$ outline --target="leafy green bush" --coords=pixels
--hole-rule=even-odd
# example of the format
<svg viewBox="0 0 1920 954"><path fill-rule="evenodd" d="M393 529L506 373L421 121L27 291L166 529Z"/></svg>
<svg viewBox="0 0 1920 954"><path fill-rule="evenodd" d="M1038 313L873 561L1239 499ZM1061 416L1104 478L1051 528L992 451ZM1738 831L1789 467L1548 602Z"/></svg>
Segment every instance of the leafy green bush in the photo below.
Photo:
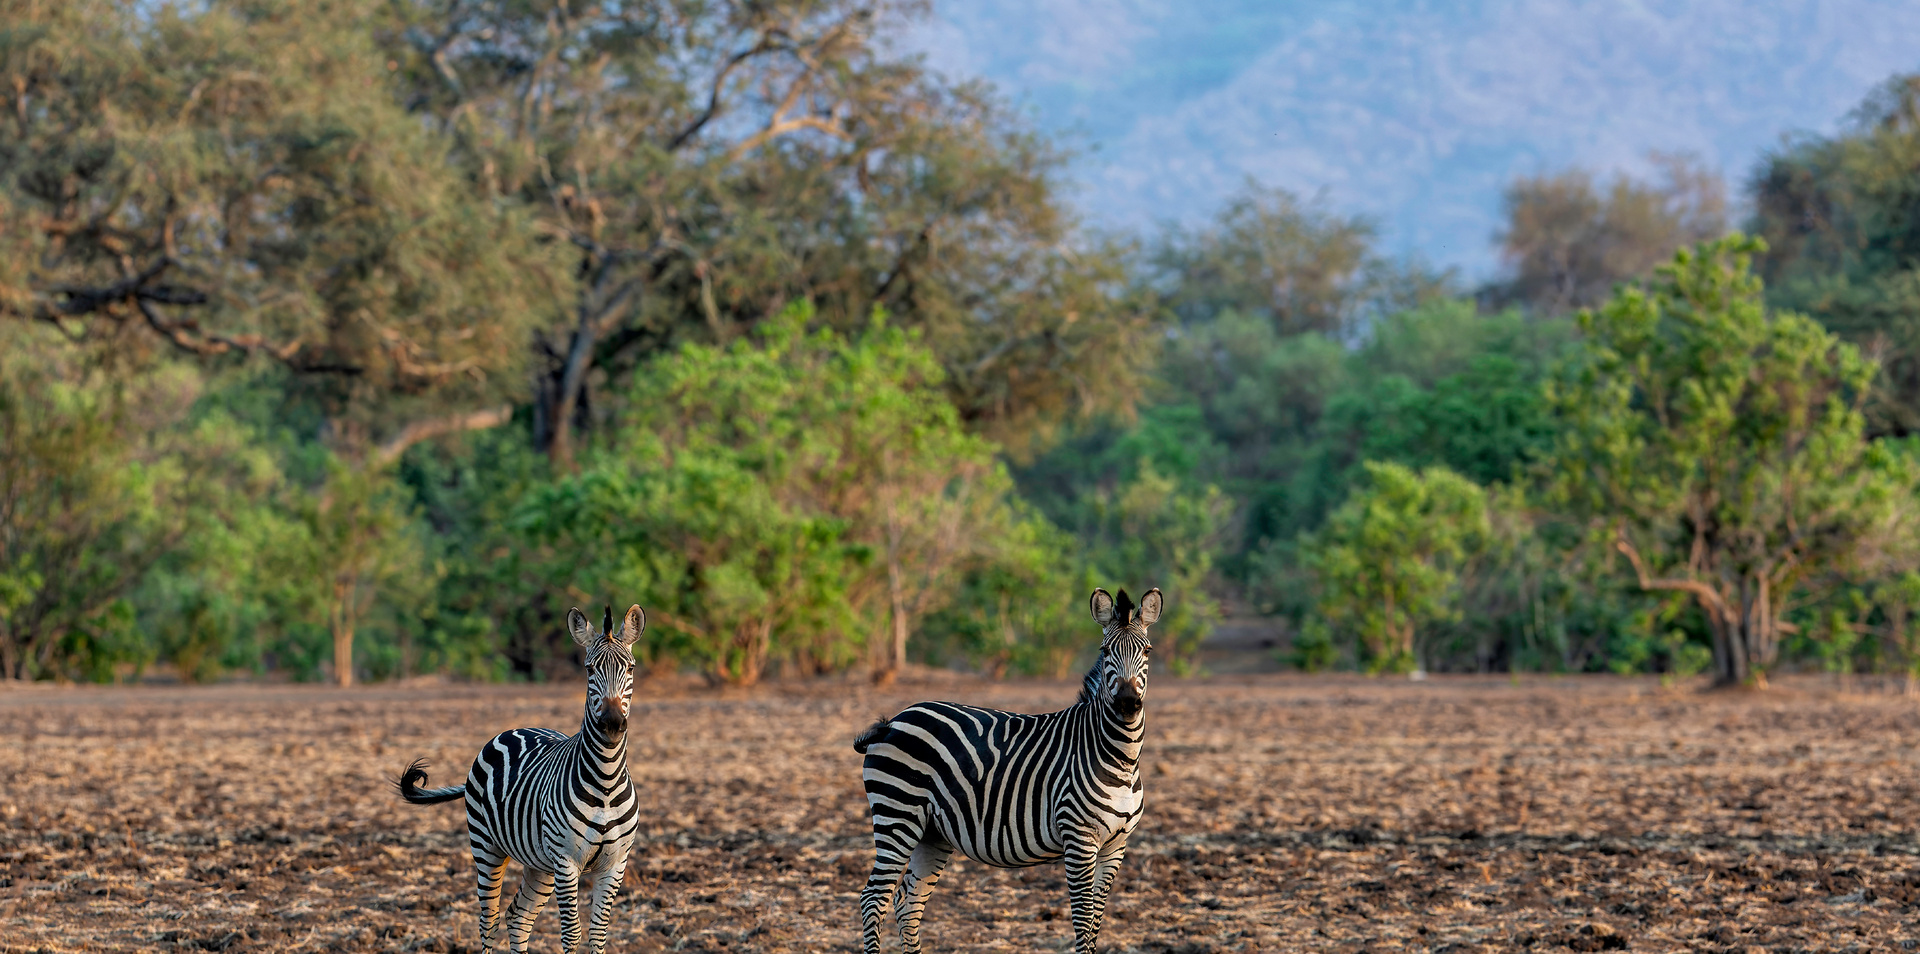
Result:
<svg viewBox="0 0 1920 954"><path fill-rule="evenodd" d="M1302 543L1303 558L1318 583L1317 617L1329 628L1356 642L1370 671L1412 672L1428 669L1423 638L1430 626L1457 618L1458 585L1463 567L1490 543L1492 536L1485 490L1442 466L1417 472L1397 463L1366 462L1368 481L1330 516L1325 526Z"/></svg>
<svg viewBox="0 0 1920 954"><path fill-rule="evenodd" d="M801 304L748 339L726 348L690 345L641 369L634 384L635 419L605 451L593 453L582 473L535 490L521 510L521 525L554 555L555 578L608 592L634 593L649 609L649 653L695 661L715 680L750 684L778 659L809 672L841 669L865 659L882 673L903 663L910 633L966 589L966 576L1007 558L1035 517L1012 506L1010 481L988 441L967 432L942 390L945 372L917 336L890 326L879 315L864 333L848 339L830 330L807 331L812 311Z"/></svg>

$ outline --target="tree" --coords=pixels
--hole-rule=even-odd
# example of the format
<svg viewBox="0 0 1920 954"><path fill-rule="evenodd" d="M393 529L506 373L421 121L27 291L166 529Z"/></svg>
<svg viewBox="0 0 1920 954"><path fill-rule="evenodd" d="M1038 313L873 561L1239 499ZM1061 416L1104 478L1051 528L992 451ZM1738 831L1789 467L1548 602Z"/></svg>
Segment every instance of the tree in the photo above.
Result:
<svg viewBox="0 0 1920 954"><path fill-rule="evenodd" d="M1336 336L1354 332L1366 318L1390 313L1444 293L1451 276L1394 263L1374 251L1375 227L1363 218L1340 218L1281 189L1267 189L1250 180L1208 224L1197 229L1170 227L1161 237L1151 263L1165 289L1165 304L1185 325L1208 321L1227 311L1262 318L1281 336L1312 332Z"/></svg>
<svg viewBox="0 0 1920 954"><path fill-rule="evenodd" d="M323 404L332 440L353 458L393 455L409 443L450 430L500 423L501 415L474 415L516 392L529 319L551 278L550 263L515 215L474 192L444 157L448 144L392 102L381 57L354 24L368 5L346 2L283 6L215 2L198 11L91 0L79 4L31 4L0 44L0 69L19 96L0 160L18 173L2 182L0 316L51 325L76 341L110 349L152 343L208 359L245 353L271 359L295 375L293 389Z"/></svg>
<svg viewBox="0 0 1920 954"><path fill-rule="evenodd" d="M1220 607L1211 594L1216 556L1222 545L1232 511L1231 501L1214 485L1191 489L1156 471L1150 461L1142 461L1132 479L1109 491L1096 492L1078 534L1097 573L1105 579L1130 581L1142 590L1157 586L1171 595L1170 610L1155 627L1156 650L1165 665L1178 676L1199 672L1198 645L1220 619Z"/></svg>
<svg viewBox="0 0 1920 954"><path fill-rule="evenodd" d="M1369 670L1423 673L1428 667L1420 637L1424 629L1455 618L1460 575L1467 564L1492 538L1486 491L1442 466L1415 471L1403 465L1368 461L1365 465L1367 481L1327 518L1326 526L1302 540L1303 561L1317 583L1316 619L1320 624L1357 639L1367 652Z"/></svg>
<svg viewBox="0 0 1920 954"><path fill-rule="evenodd" d="M276 6L223 1L192 10L98 1L68 5L31 5L0 44L0 67L20 96L0 152L18 174L0 184L0 259L0 317L52 326L84 348L109 351L160 346L219 368L245 355L280 366L289 399L318 406L324 421L320 437L354 474L341 485L368 483L412 444L453 432L496 426L509 419L508 402L523 391L524 344L560 274L518 210L478 191L446 157L454 142L411 117L392 96L388 65L362 25L376 9L368 2ZM312 512L321 539L359 539L393 521L320 526L354 509L322 505ZM331 612L337 645L350 655L358 586L339 585ZM375 535L349 549L379 551L394 542ZM351 679L351 659L336 664L342 684Z"/></svg>
<svg viewBox="0 0 1920 954"><path fill-rule="evenodd" d="M1027 518L1010 506L1011 484L989 441L965 430L944 389L944 370L920 338L877 318L865 333L851 340L829 330L806 331L812 310L802 306L726 349L692 344L644 368L636 383L636 416L617 453L596 454L593 465L532 498L525 517L539 541L589 558L562 578L618 581L649 596L661 639L679 639L720 681L754 682L773 658L818 671L843 668L866 652L877 675L898 670L918 622L950 602L968 568L991 558Z"/></svg>
<svg viewBox="0 0 1920 954"><path fill-rule="evenodd" d="M1844 338L1880 357L1880 386L1868 408L1871 433L1901 435L1920 430L1920 281L1920 75L1895 75L1862 102L1837 137L1802 136L1764 159L1747 184L1754 210L1751 229L1768 243L1756 266L1774 307L1805 312Z"/></svg>
<svg viewBox="0 0 1920 954"><path fill-rule="evenodd" d="M217 417L190 420L187 412L202 384L190 368L164 363L152 368L101 367L65 345L50 328L0 324L0 678L111 678L115 664L147 665L158 648L144 639L136 624L147 624L134 600L153 569L170 564L186 575L213 567L213 561L194 552L248 519L278 479L272 463L233 422Z"/></svg>
<svg viewBox="0 0 1920 954"><path fill-rule="evenodd" d="M1683 595L1698 604L1712 633L1715 674L1719 683L1764 682L1765 669L1774 662L1791 611L1832 592L1834 579L1873 559L1896 502L1913 492L1912 477L1885 448L1865 438L1861 407L1876 369L1871 361L1805 316L1767 310L1750 261L1765 243L1735 236L1679 252L1644 288L1622 288L1598 311L1581 313L1582 338L1573 361L1548 393L1563 426L1549 465L1554 505L1585 523L1590 541L1624 557L1645 592Z"/></svg>
<svg viewBox="0 0 1920 954"><path fill-rule="evenodd" d="M1616 283L1635 278L1672 255L1674 249L1720 236L1727 228L1725 188L1717 175L1684 157L1654 155L1663 180L1646 185L1621 175L1602 194L1590 173L1582 169L1518 178L1504 192L1506 228L1496 237L1512 277L1488 291L1495 304L1518 304L1539 315L1559 315L1601 303Z"/></svg>
<svg viewBox="0 0 1920 954"><path fill-rule="evenodd" d="M928 615L920 627L918 648L936 666L957 657L974 663L996 677L1012 671L1063 679L1083 663L1089 648L1078 635L1077 623L1083 610L1078 594L1098 587L1097 573L1074 538L1038 515L1016 507L1011 525L991 542L989 550L964 568L956 594L946 606Z"/></svg>
<svg viewBox="0 0 1920 954"><path fill-rule="evenodd" d="M1905 673L1904 692L1909 697L1920 696L1920 619L1920 572L1909 569L1896 575L1890 575L1867 588L1858 608L1867 611L1858 615L1868 618L1857 620L1843 620L1853 629L1875 637L1884 660Z"/></svg>
<svg viewBox="0 0 1920 954"><path fill-rule="evenodd" d="M852 0L686 3L661 0L624 4L401 3L386 43L408 103L432 117L460 143L456 158L487 190L535 215L535 227L573 256L573 282L560 309L543 309L535 347L534 440L568 470L579 432L623 396L616 382L638 363L688 340L724 345L802 298L816 301L823 320L854 334L876 306L923 334L946 369L948 394L974 428L1016 444L1043 438L1058 415L1129 408L1146 368L1139 349L1108 346L1142 340L1151 330L1144 309L1126 297L1121 248L1078 235L1053 191L1063 158L985 87L941 81L907 59L887 56L875 33L922 11L917 4ZM592 399L596 368L610 385Z"/></svg>
<svg viewBox="0 0 1920 954"><path fill-rule="evenodd" d="M111 644L125 635L132 617L125 599L147 567L175 546L186 527L175 506L182 491L180 476L141 451L128 420L128 406L110 382L75 387L37 360L49 357L47 349L33 347L35 335L15 333L0 338L7 345L0 375L0 668L8 679L78 675L68 663L96 659L109 666L116 659Z"/></svg>

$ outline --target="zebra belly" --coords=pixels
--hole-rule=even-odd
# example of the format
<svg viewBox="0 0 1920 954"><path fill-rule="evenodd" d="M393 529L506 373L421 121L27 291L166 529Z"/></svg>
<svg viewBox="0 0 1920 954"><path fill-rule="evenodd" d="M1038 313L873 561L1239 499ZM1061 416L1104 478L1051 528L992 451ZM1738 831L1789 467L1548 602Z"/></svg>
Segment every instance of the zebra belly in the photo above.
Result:
<svg viewBox="0 0 1920 954"><path fill-rule="evenodd" d="M989 791L979 802L985 807L971 821L963 808L933 797L932 827L955 849L972 860L998 867L1025 867L1059 861L1064 855L1064 839L1051 814L1040 799L1012 804L997 801Z"/></svg>

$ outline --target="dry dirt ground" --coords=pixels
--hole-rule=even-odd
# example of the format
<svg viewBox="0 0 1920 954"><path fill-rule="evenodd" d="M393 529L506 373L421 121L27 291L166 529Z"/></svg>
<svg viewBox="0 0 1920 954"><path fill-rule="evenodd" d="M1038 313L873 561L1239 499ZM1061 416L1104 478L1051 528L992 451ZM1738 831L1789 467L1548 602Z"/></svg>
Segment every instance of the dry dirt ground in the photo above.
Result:
<svg viewBox="0 0 1920 954"><path fill-rule="evenodd" d="M1898 951L1920 947L1920 706L1894 695L1842 694L1814 679L1759 694L1690 692L1613 679L1371 681L1358 678L1246 677L1155 684L1148 699L1147 816L1120 878L1104 939L1110 952L1347 951ZM436 784L453 783L489 735L519 725L578 727L582 689L416 685L340 691L316 687L110 688L0 691L0 948L7 952L123 950L476 951L475 906L460 805L403 805L386 782L416 755L433 759ZM1072 700L1073 685L928 679L877 690L848 682L777 685L738 694L678 685L643 687L630 746L646 819L615 917L614 951L857 951L856 894L871 856L852 736L875 716L928 696L1041 712ZM1070 951L1063 873L1057 866L1009 872L957 861L934 896L924 933L931 951ZM543 911L534 950L559 951L556 918Z"/></svg>

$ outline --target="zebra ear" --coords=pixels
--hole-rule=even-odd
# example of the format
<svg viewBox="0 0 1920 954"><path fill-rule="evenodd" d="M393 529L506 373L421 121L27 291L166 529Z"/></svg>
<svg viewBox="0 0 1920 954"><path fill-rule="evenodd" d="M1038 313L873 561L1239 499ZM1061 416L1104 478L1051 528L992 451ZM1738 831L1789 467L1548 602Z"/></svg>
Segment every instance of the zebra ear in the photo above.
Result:
<svg viewBox="0 0 1920 954"><path fill-rule="evenodd" d="M617 640L620 645L629 649L633 646L644 630L645 624L644 610L637 604L633 604L627 612L623 624L623 629Z"/></svg>
<svg viewBox="0 0 1920 954"><path fill-rule="evenodd" d="M575 607L570 609L567 618L568 628L575 642L583 648L592 648L595 636L589 620L579 608Z"/></svg>
<svg viewBox="0 0 1920 954"><path fill-rule="evenodd" d="M1143 596L1140 602L1140 619L1143 625L1151 625L1159 619L1163 608L1163 597L1160 590L1156 587Z"/></svg>
<svg viewBox="0 0 1920 954"><path fill-rule="evenodd" d="M1096 588L1090 598L1090 608L1093 619L1104 627L1114 619L1114 601L1111 595L1102 588Z"/></svg>

